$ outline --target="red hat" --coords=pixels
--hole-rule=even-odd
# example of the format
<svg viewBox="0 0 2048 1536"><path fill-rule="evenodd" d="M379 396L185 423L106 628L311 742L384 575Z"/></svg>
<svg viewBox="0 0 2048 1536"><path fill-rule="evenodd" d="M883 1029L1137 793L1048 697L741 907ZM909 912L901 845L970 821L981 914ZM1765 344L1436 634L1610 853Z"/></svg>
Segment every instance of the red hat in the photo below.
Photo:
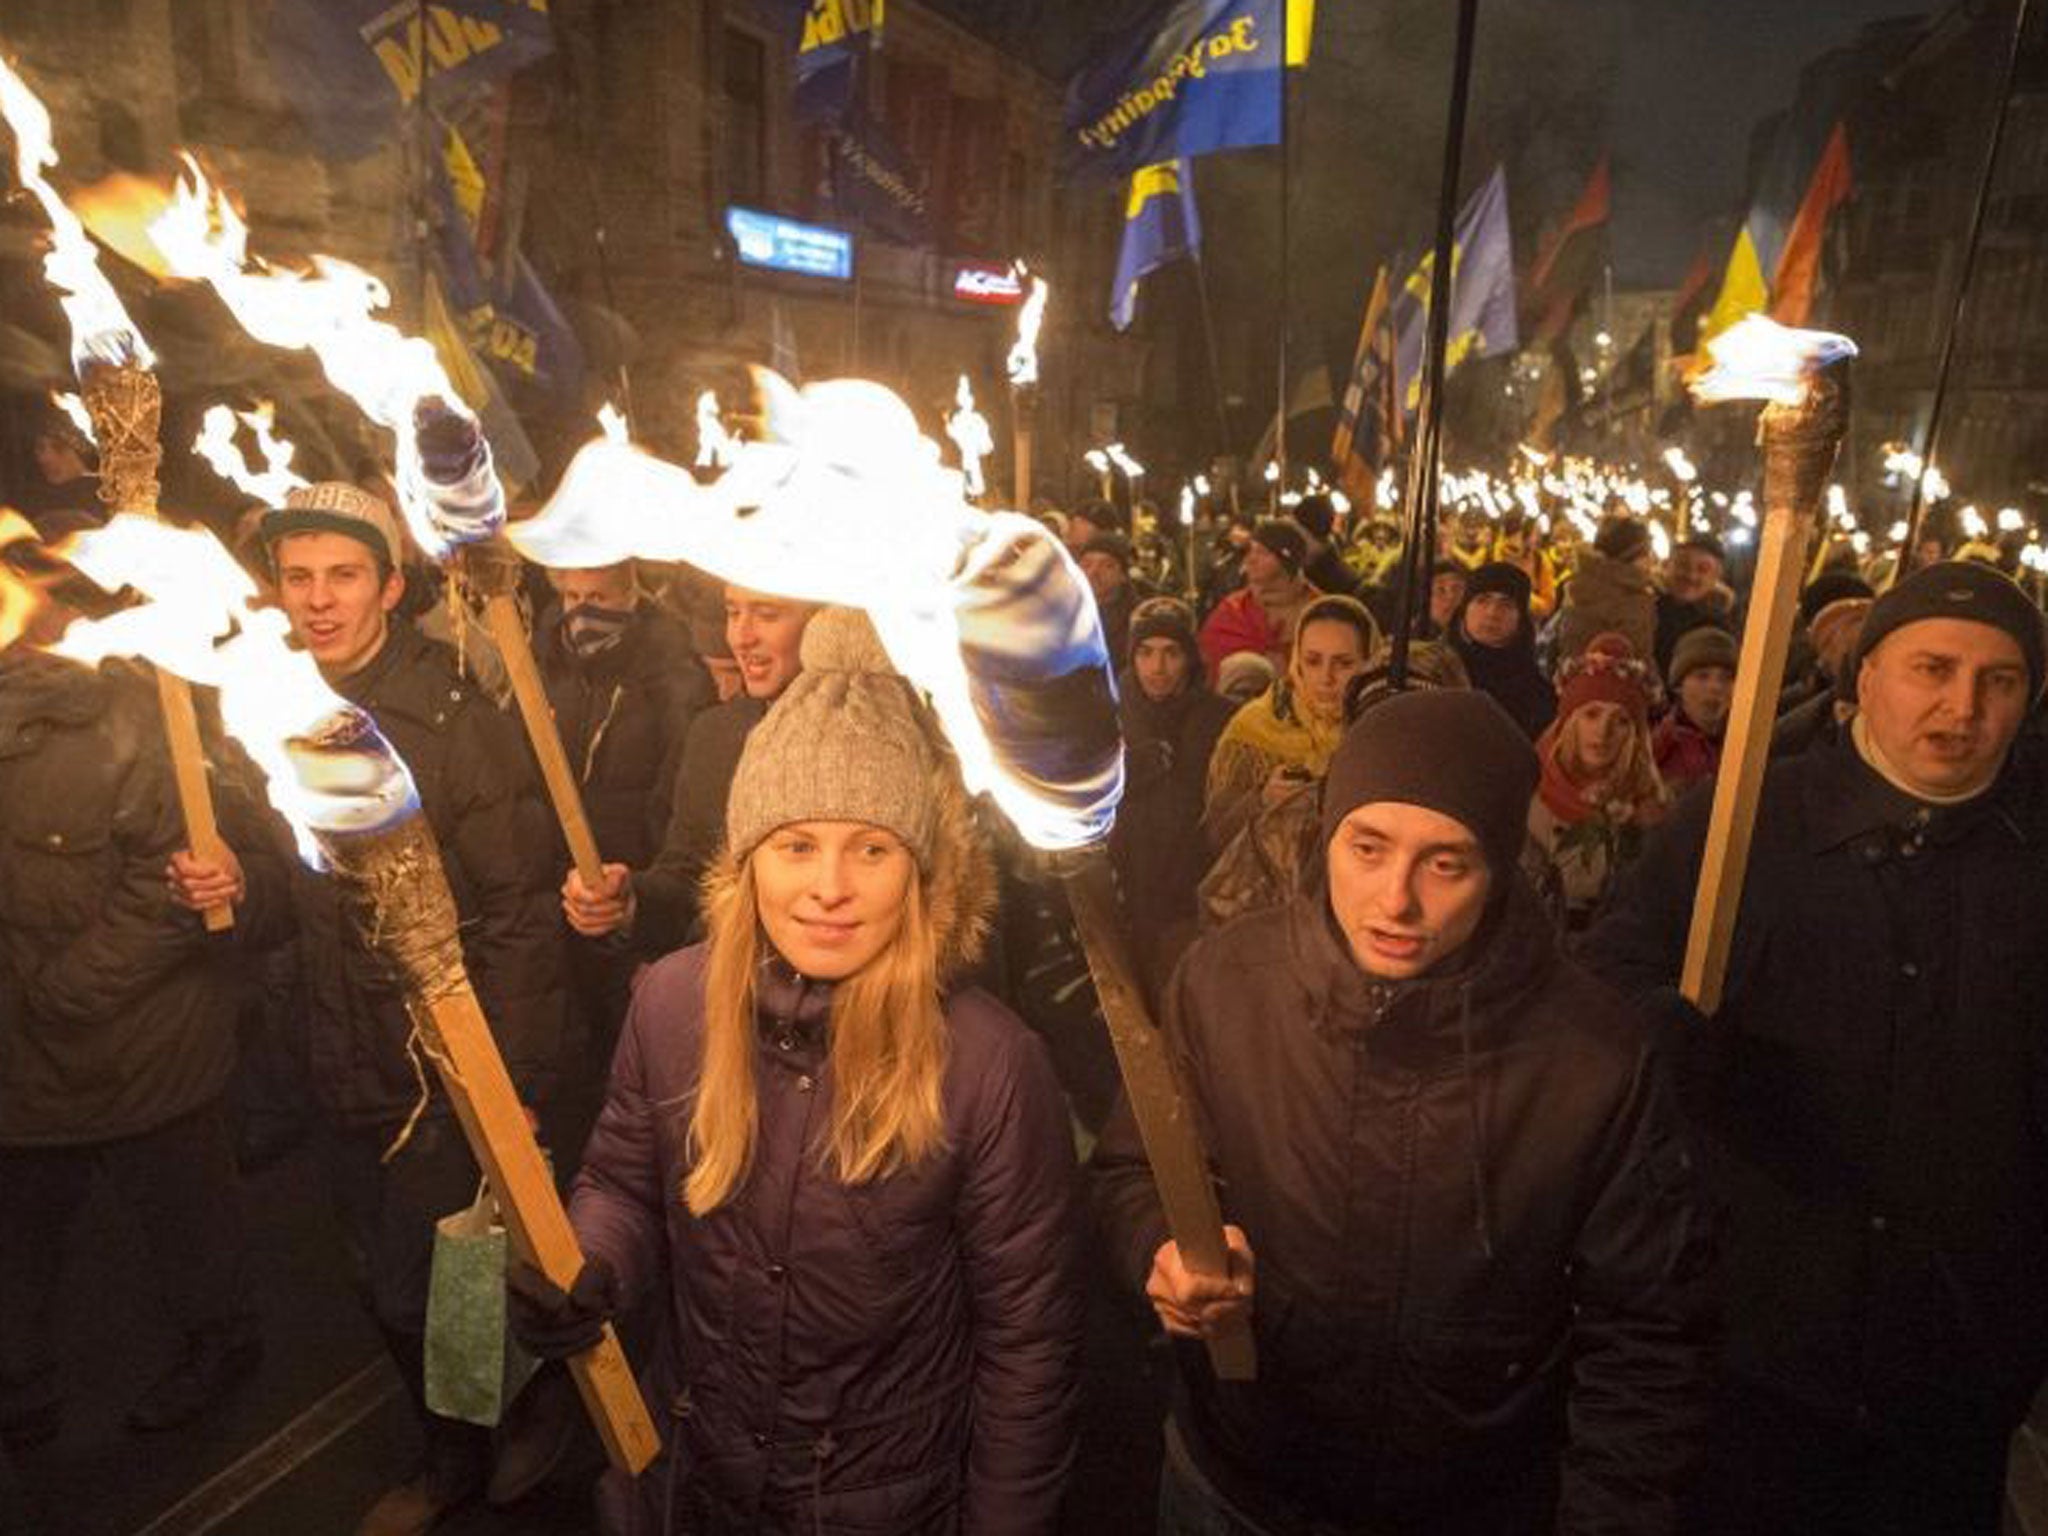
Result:
<svg viewBox="0 0 2048 1536"><path fill-rule="evenodd" d="M1594 637L1580 655L1566 662L1559 672L1558 722L1562 723L1583 705L1597 701L1613 702L1628 711L1639 727L1647 732L1650 710L1661 691L1654 671L1646 661L1638 657L1625 635L1609 632Z"/></svg>

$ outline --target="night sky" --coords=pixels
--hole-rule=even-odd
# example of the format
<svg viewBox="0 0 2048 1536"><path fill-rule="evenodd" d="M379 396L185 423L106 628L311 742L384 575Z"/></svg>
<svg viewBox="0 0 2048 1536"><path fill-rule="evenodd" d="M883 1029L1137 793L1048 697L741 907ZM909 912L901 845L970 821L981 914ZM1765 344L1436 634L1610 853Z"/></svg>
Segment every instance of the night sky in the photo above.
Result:
<svg viewBox="0 0 2048 1536"><path fill-rule="evenodd" d="M1929 7L1906 0L1638 0L1627 8L1623 49L1612 101L1617 173L1612 244L1618 284L1652 286L1676 283L1698 247L1701 221L1739 204L1750 127L1790 101L1800 67L1821 52L1851 40L1864 23L1886 17L1926 13Z"/></svg>

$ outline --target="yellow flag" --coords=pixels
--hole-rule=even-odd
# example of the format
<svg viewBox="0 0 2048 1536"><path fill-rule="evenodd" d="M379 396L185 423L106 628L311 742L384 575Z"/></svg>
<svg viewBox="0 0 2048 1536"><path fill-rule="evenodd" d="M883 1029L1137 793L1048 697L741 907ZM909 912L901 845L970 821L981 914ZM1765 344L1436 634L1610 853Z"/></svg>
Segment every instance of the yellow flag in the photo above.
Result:
<svg viewBox="0 0 2048 1536"><path fill-rule="evenodd" d="M1315 13L1315 0L1286 0L1286 40L1285 63L1289 66L1300 66L1308 64Z"/></svg>
<svg viewBox="0 0 2048 1536"><path fill-rule="evenodd" d="M1700 329L1699 338L1702 343L1732 326L1746 315L1768 308L1769 295L1754 242L1745 224L1738 234L1717 300Z"/></svg>

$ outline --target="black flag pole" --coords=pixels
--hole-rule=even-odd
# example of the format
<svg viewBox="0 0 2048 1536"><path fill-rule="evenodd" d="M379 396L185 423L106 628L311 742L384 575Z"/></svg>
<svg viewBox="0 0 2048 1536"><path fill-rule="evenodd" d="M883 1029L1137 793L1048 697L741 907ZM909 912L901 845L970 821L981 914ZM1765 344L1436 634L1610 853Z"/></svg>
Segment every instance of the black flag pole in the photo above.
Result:
<svg viewBox="0 0 2048 1536"><path fill-rule="evenodd" d="M1455 225L1479 0L1460 0L1436 232L1429 282L1423 386L1407 484L1407 524L1397 616L1388 671L1390 685L1398 689L1407 686L1410 639L1418 597L1426 604L1435 554L1441 424Z"/></svg>
<svg viewBox="0 0 2048 1536"><path fill-rule="evenodd" d="M1942 346L1908 514L1906 535L1886 586L1894 585L1907 571L1918 544L1925 515L1925 482L1935 459L1955 350L1967 303L2020 58L2031 0L2016 0L2002 83L1976 188L1970 225Z"/></svg>
<svg viewBox="0 0 2048 1536"><path fill-rule="evenodd" d="M1291 298L1290 224L1291 192L1291 165L1289 36L1291 3L1281 0L1281 41L1279 85L1280 153L1278 228L1279 253L1278 292L1279 313L1276 397L1275 461L1278 473L1271 487L1269 515L1278 516L1282 504L1280 499L1286 488L1288 461L1286 434L1287 429L1289 349L1288 332Z"/></svg>

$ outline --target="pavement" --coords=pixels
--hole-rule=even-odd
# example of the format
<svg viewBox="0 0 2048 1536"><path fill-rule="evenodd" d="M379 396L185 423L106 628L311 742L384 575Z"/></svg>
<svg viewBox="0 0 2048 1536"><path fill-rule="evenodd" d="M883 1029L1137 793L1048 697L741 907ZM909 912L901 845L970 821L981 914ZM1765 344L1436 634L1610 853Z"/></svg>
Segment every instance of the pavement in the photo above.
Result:
<svg viewBox="0 0 2048 1536"><path fill-rule="evenodd" d="M419 1446L410 1408L351 1285L317 1158L303 1148L248 1182L256 1293L266 1329L262 1369L207 1414L179 1431L139 1436L121 1426L125 1410L171 1354L174 1340L155 1308L140 1231L109 1196L95 1196L70 1237L61 1330L66 1411L64 1430L54 1445L12 1461L0 1450L0 1536L352 1536L362 1512L409 1468ZM1141 1323L1099 1283L1091 1311L1082 1444L1062 1536L1135 1536L1151 1529L1168 1361L1142 1343ZM596 1536L585 1485L544 1487L510 1510L475 1506L435 1528L448 1536Z"/></svg>

